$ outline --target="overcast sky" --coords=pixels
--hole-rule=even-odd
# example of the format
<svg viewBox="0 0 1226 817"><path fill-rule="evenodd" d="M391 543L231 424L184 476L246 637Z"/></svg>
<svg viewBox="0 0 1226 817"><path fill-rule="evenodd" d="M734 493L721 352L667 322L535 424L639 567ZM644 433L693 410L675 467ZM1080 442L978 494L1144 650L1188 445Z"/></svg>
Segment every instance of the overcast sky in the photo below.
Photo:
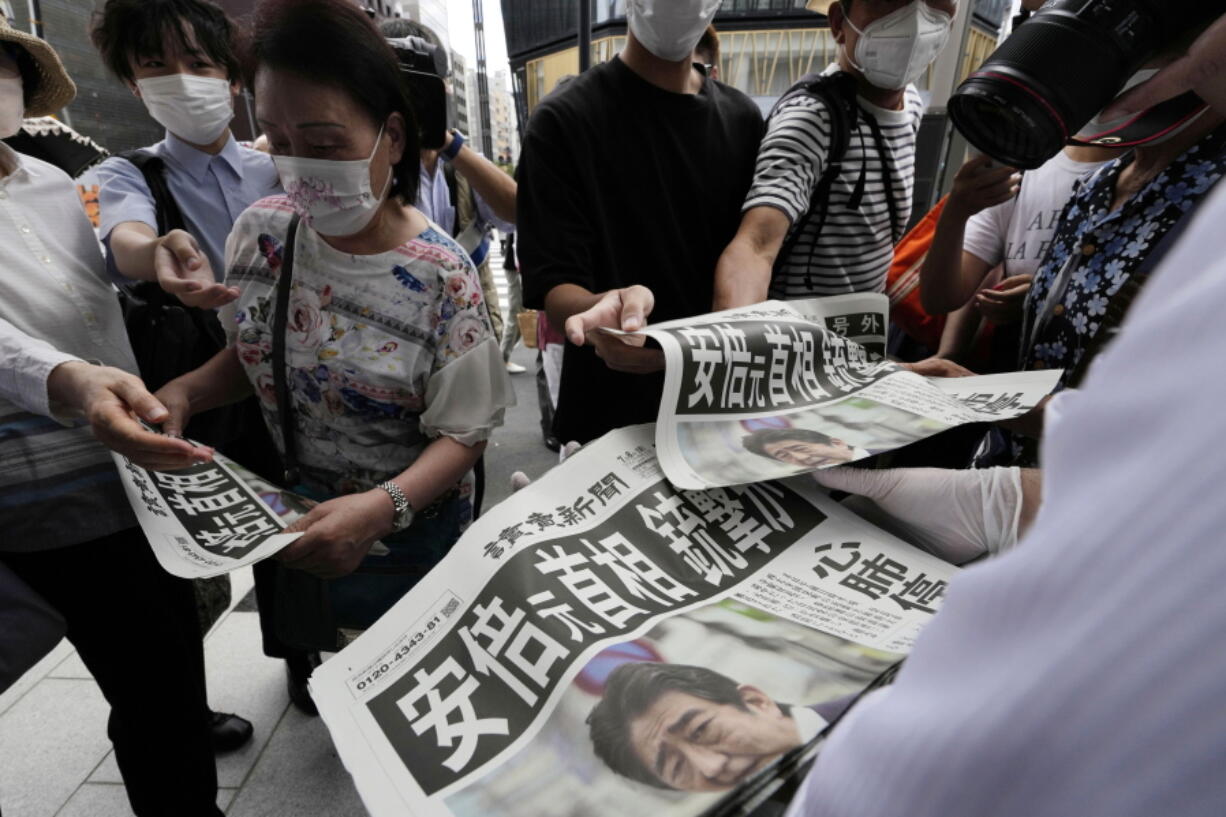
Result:
<svg viewBox="0 0 1226 817"><path fill-rule="evenodd" d="M493 83L494 73L500 69L509 71L500 0L482 0L485 26L485 42L489 80ZM468 62L469 67L475 69L476 49L473 25L473 0L447 0L448 7L451 47L463 55Z"/></svg>

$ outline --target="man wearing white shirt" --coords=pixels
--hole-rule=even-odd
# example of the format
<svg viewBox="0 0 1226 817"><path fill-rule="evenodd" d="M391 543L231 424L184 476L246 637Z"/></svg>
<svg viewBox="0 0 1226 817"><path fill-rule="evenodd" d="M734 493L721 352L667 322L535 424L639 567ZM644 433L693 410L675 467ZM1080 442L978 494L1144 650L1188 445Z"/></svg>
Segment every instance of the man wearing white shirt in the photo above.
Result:
<svg viewBox="0 0 1226 817"><path fill-rule="evenodd" d="M95 237L71 180L55 167L0 146L0 353L5 361L0 384L0 561L62 614L71 641L112 708L108 728L133 811L140 817L220 817L216 805L217 781L206 717L202 648L191 585L162 571L137 526L109 452L97 440L104 440L147 467L182 468L212 452L141 431L129 412L133 410L154 423L168 415L139 382L117 302ZM42 41L12 29L0 19L0 137L15 133L23 116L52 114L72 100L75 90L54 52ZM87 417L93 427L60 423L74 415Z"/></svg>
<svg viewBox="0 0 1226 817"><path fill-rule="evenodd" d="M951 581L944 608L920 636L895 685L863 700L834 731L790 812L799 815L994 817L1220 817L1226 798L1222 759L1226 754L1226 654L1219 648L1226 621L1226 595L1221 592L1226 552L1219 544L1226 525L1226 507L1214 491L1226 481L1226 461L1205 442L1226 437L1225 388L1217 376L1226 353L1226 267L1220 233L1226 214L1226 190L1211 198L1137 301L1117 340L1095 361L1081 391L1063 395L1048 407L1042 508L1028 536L1011 552ZM1177 63L1121 102L1122 111L1142 110L1189 89L1226 112L1226 22L1223 18Z"/></svg>

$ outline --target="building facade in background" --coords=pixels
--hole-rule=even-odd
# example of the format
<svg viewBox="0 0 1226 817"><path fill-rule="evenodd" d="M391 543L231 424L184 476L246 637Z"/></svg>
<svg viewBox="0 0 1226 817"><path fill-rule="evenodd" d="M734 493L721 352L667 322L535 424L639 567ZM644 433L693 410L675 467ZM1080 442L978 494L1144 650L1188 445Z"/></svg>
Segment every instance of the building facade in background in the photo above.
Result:
<svg viewBox="0 0 1226 817"><path fill-rule="evenodd" d="M805 10L806 0L724 0L714 22L721 39L720 79L746 93L767 111L778 97L805 74L821 70L836 58L838 47L831 35L825 16ZM575 0L501 0L510 62L521 116L526 115L566 76L577 73L579 64L576 40L578 13ZM966 54L967 69L978 64L995 48L1012 7L1012 0L978 0L974 12L971 37ZM606 61L621 50L625 41L625 0L592 0L592 63ZM926 77L918 83L924 91Z"/></svg>
<svg viewBox="0 0 1226 817"><path fill-rule="evenodd" d="M441 41L450 50L451 46L447 5L446 0L399 0L396 4L399 13L395 16L402 16L420 23L428 27L436 33Z"/></svg>
<svg viewBox="0 0 1226 817"><path fill-rule="evenodd" d="M474 69L467 69L465 76L465 81L468 111L469 131L463 131L471 146L480 146L483 141L483 129L482 122L489 122L489 116L481 117L480 100L477 75Z"/></svg>
<svg viewBox="0 0 1226 817"><path fill-rule="evenodd" d="M494 73L490 88L491 129L494 152L493 161L503 165L514 165L518 163L519 149L519 131L514 99L510 89L510 79L507 70L499 70Z"/></svg>
<svg viewBox="0 0 1226 817"><path fill-rule="evenodd" d="M76 99L59 116L70 126L93 139L111 152L127 150L159 141L165 130L148 116L144 106L124 84L109 74L89 40L89 25L95 6L94 0L39 0L34 4L26 0L6 0L4 12L13 28L42 35L58 53L78 89ZM32 26L30 16L32 6L36 17L36 24Z"/></svg>
<svg viewBox="0 0 1226 817"><path fill-rule="evenodd" d="M450 73L449 84L450 88L451 122L463 134L468 135L470 131L468 86L467 81L468 70L466 61L463 55L452 49L450 56Z"/></svg>

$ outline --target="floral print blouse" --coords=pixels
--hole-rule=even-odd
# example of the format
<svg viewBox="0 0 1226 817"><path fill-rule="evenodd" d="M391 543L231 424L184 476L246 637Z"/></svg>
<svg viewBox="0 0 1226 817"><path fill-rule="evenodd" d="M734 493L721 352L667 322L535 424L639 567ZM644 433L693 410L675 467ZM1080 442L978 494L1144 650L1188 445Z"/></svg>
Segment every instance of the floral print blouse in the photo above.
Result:
<svg viewBox="0 0 1226 817"><path fill-rule="evenodd" d="M478 273L460 246L434 226L391 252L359 257L335 250L303 223L297 233L287 327L286 362L296 430L296 446L304 483L315 493L334 496L365 490L406 470L432 440L445 433L469 445L484 440L500 421L512 391L483 300ZM221 317L256 393L276 445L282 447L272 365L272 327L285 239L293 211L286 196L275 196L259 201L240 216L226 244L227 285L240 288L241 296ZM471 489L471 480L464 481L462 494Z"/></svg>

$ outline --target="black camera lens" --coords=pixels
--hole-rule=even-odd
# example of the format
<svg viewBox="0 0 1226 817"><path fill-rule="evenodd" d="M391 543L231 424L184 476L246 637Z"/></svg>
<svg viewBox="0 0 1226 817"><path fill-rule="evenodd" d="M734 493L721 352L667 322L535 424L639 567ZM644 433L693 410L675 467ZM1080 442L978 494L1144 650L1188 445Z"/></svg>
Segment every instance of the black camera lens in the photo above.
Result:
<svg viewBox="0 0 1226 817"><path fill-rule="evenodd" d="M1056 0L1047 4L1014 33L951 97L948 110L957 128L979 150L1006 164L1025 169L1035 169L1057 154L1072 136L1117 96L1130 76L1158 51L1185 31L1222 13L1226 0Z"/></svg>

